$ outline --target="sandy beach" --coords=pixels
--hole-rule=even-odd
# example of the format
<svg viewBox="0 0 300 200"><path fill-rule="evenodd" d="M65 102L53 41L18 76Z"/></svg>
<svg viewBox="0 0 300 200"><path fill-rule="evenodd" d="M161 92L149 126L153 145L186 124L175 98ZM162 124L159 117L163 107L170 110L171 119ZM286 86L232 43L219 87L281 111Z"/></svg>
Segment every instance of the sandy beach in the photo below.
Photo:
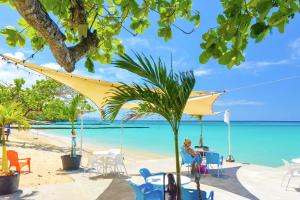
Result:
<svg viewBox="0 0 300 200"><path fill-rule="evenodd" d="M75 199L106 199L105 194L109 189L116 190L113 186L114 182L121 179L114 177L106 177L100 176L94 179L89 177L84 176L82 172L76 173L69 173L62 171L62 166L60 156L68 152L70 143L69 138L46 134L40 131L14 131L9 138L8 149L12 149L17 151L21 157L32 157L31 165L32 169L30 173L22 173L20 181L20 186L21 192L15 196L11 196L1 197L0 199L57 199L57 200L70 198ZM286 199L300 199L300 183L298 179L291 183L291 187L286 191L284 187L280 187L281 179L286 171L283 167L275 168L248 164L232 163L224 163L224 175L220 178L210 174L201 178L201 188L207 191L213 190L215 193L215 199ZM142 177L138 175L138 170L143 167L148 167L151 171L156 172L162 171L175 173L175 162L174 158L164 157L143 152L132 151L124 149L125 159L125 164L130 177L135 183L143 183ZM84 144L85 150L82 164L85 165L87 158L93 150L107 150L108 146L97 146L89 144ZM182 174L188 176L187 167L182 167ZM185 187L195 188L195 183L192 182ZM128 192L131 188L124 189ZM89 195L85 192L89 190Z"/></svg>

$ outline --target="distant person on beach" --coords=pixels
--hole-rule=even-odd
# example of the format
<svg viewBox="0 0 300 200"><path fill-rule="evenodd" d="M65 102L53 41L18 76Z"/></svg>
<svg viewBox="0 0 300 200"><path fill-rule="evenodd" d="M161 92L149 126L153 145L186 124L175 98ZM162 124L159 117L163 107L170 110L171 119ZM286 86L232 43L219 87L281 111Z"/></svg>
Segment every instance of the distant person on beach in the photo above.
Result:
<svg viewBox="0 0 300 200"><path fill-rule="evenodd" d="M8 141L8 138L11 132L11 128L9 123L7 126L6 124L6 129L5 133L6 137L6 141Z"/></svg>

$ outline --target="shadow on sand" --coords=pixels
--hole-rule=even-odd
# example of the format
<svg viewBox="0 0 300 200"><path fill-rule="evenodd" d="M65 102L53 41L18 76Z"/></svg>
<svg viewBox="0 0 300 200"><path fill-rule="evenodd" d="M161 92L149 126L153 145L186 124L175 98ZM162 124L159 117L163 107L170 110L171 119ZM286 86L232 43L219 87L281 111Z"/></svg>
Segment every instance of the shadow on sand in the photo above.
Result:
<svg viewBox="0 0 300 200"><path fill-rule="evenodd" d="M0 196L0 199L3 200L33 200L35 199L35 195L39 194L38 193L38 191L32 191L24 193L22 190L18 190L17 192L13 193L14 194Z"/></svg>
<svg viewBox="0 0 300 200"><path fill-rule="evenodd" d="M9 141L7 144L7 147L13 146L14 147L18 147L30 149L46 151L60 153L66 153L70 151L70 148L66 147L59 147L54 145L44 144L37 144L29 142L10 141Z"/></svg>
<svg viewBox="0 0 300 200"><path fill-rule="evenodd" d="M258 200L258 198L247 190L241 183L237 177L237 173L240 168L240 166L236 167L227 168L223 169L223 173L218 178L217 174L217 170L215 169L211 169L209 170L209 174L203 175L201 177L200 184L203 184L218 188L238 195L252 200Z"/></svg>
<svg viewBox="0 0 300 200"><path fill-rule="evenodd" d="M97 178L95 179L101 178L108 179L112 179L112 181L110 185L108 187L97 199L98 200L121 200L119 199L126 200L133 200L135 197L134 191L132 190L130 186L127 182L126 179L130 178L126 176L117 177L119 176L117 175L112 175L102 176L103 175L99 176L93 177L91 179Z"/></svg>
<svg viewBox="0 0 300 200"><path fill-rule="evenodd" d="M256 196L249 192L240 182L237 177L237 173L240 167L233 167L229 168L223 169L223 174L218 177L217 175L217 170L213 169L209 169L209 174L201 177L200 183L221 189L238 195L252 200L260 200ZM96 179L101 178L114 179L109 186L96 200L104 200L108 199L113 200L120 200L118 199L130 200L134 199L135 194L125 179L129 178L125 176L122 177L112 176L97 176ZM182 175L188 176L193 179L189 173L185 171L186 172L182 172Z"/></svg>

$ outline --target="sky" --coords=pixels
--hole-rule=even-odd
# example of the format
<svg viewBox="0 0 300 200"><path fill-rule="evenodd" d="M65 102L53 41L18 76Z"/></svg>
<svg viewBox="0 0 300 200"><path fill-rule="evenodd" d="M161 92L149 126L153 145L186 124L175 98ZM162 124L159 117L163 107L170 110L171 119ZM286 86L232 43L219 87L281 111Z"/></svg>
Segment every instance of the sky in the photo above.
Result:
<svg viewBox="0 0 300 200"><path fill-rule="evenodd" d="M202 51L200 47L202 36L208 29L216 26L216 17L222 11L222 7L218 1L194 1L193 9L201 11L201 20L200 27L191 34L187 35L176 29L173 29L172 40L166 42L157 36L157 24L156 26L157 15L154 13L150 15L151 27L146 30L145 34L134 37L123 29L119 37L125 46L128 53L131 54L131 50L151 55L155 58L161 57L169 67L171 54L173 58L173 68L177 71L193 70L196 77L196 83L195 90L221 91L228 90L215 104L214 110L222 112L228 108L231 112L231 116L232 120L300 121L300 94L299 90L300 86L300 35L299 26L300 16L298 15L286 26L285 33L281 34L276 30L260 43L257 44L251 39L245 52L246 62L230 70L221 64L220 66L216 60L211 60L206 64L199 64L199 56ZM86 76L109 81L120 81L129 83L133 81L140 82L140 79L127 71L116 69L111 65L102 65L96 62L95 69L95 73L89 73L84 67L82 61L77 64L74 73ZM29 87L38 79L44 78L32 74L0 61L0 82L10 83L13 79L22 77L26 79L26 86ZM31 49L29 40L23 49L9 47L5 42L5 38L0 35L0 54L6 53L21 58L26 58L34 52ZM20 15L14 10L7 6L0 5L0 28L10 25L16 26ZM56 69L62 69L57 64L49 49L47 48L42 52L38 53L30 62L39 64ZM188 31L192 29L192 24L179 19L175 24ZM207 120L223 120L223 114L215 116L209 116L203 118ZM273 83L269 84L259 84L264 82ZM184 119L190 119L186 115ZM247 87L257 85L256 87ZM125 26L130 27L126 23Z"/></svg>

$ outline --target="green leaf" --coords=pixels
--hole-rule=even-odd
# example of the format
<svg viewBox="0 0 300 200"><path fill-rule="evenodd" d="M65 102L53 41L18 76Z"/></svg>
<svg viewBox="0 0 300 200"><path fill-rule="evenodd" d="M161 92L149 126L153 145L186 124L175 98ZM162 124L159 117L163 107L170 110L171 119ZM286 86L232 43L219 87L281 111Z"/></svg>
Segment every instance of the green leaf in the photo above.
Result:
<svg viewBox="0 0 300 200"><path fill-rule="evenodd" d="M219 64L227 65L231 60L232 58L232 52L230 51L226 53L221 56L219 60Z"/></svg>
<svg viewBox="0 0 300 200"><path fill-rule="evenodd" d="M79 25L78 26L78 32L80 36L87 37L88 25L86 24L81 24Z"/></svg>
<svg viewBox="0 0 300 200"><path fill-rule="evenodd" d="M166 27L163 27L158 30L158 35L159 37L163 37L165 41L167 41L172 38L172 31L170 27L170 26Z"/></svg>
<svg viewBox="0 0 300 200"><path fill-rule="evenodd" d="M197 28L200 24L200 14L197 14L193 16L190 18L191 19L189 20L194 22L194 27Z"/></svg>
<svg viewBox="0 0 300 200"><path fill-rule="evenodd" d="M37 51L38 50L42 50L44 46L46 43L43 38L36 36L32 38L31 41L31 45L33 49L33 50Z"/></svg>
<svg viewBox="0 0 300 200"><path fill-rule="evenodd" d="M88 57L87 58L84 64L84 65L88 70L88 72L94 73L94 64L92 60Z"/></svg>
<svg viewBox="0 0 300 200"><path fill-rule="evenodd" d="M210 54L208 52L204 51L204 53L203 51L199 58L200 63L205 64L207 63L210 58Z"/></svg>
<svg viewBox="0 0 300 200"><path fill-rule="evenodd" d="M276 26L281 23L285 21L287 19L287 15L286 17L285 14L280 12L277 12L273 13L271 17L270 17L268 21L271 26Z"/></svg>
<svg viewBox="0 0 300 200"><path fill-rule="evenodd" d="M267 27L264 22L259 22L251 26L251 36L252 38L256 38L267 29Z"/></svg>
<svg viewBox="0 0 300 200"><path fill-rule="evenodd" d="M6 37L6 42L9 46L13 47L18 46L22 48L25 44L25 38L22 33L21 33L14 27L10 26L6 26L5 28L0 30L0 34L1 34Z"/></svg>
<svg viewBox="0 0 300 200"><path fill-rule="evenodd" d="M225 15L220 15L222 14L218 15L217 20L218 24L223 24L226 20L227 19L223 16Z"/></svg>
<svg viewBox="0 0 300 200"><path fill-rule="evenodd" d="M258 12L260 15L260 19L264 20L264 19L267 15L271 9L273 5L272 1L268 0L262 0L257 3L257 8Z"/></svg>
<svg viewBox="0 0 300 200"><path fill-rule="evenodd" d="M18 26L22 28L27 28L28 27L28 23L27 22L24 18L20 18L18 21Z"/></svg>
<svg viewBox="0 0 300 200"><path fill-rule="evenodd" d="M285 23L283 22L281 23L277 26L280 33L284 33L285 29Z"/></svg>

